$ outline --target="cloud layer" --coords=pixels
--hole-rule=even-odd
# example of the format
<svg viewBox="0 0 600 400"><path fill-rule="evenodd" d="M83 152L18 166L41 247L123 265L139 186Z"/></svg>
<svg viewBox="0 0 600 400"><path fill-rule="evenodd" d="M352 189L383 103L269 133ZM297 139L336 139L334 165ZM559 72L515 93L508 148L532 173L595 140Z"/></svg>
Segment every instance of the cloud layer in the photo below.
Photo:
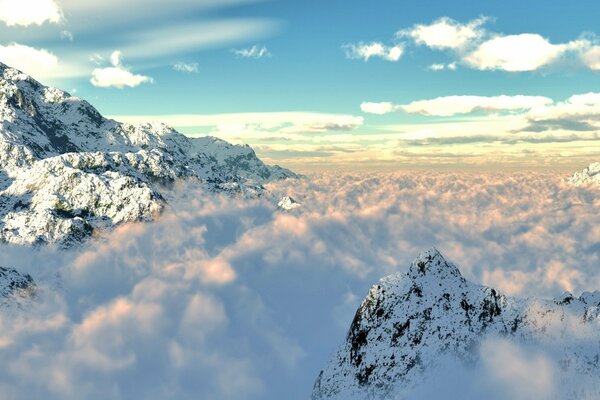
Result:
<svg viewBox="0 0 600 400"><path fill-rule="evenodd" d="M184 186L173 192L173 208L154 224L128 224L77 251L63 252L50 249L29 250L7 246L0 247L0 265L9 265L31 274L40 285L38 301L19 310L4 308L0 315L0 385L6 398L91 399L182 399L192 397L219 399L306 399L319 369L344 336L356 308L371 284L386 274L405 270L419 251L434 245L460 266L466 278L496 287L511 295L553 297L566 290L578 293L600 288L598 239L600 222L598 189L569 187L562 182L562 176L526 173L510 175L413 172L389 174L324 174L304 180L271 184L269 194L262 199L246 200L215 196ZM303 204L291 213L277 212L275 205L281 195L290 195ZM491 353L490 364L515 362L536 365L536 357L505 360ZM497 385L516 381L514 376L499 376Z"/></svg>

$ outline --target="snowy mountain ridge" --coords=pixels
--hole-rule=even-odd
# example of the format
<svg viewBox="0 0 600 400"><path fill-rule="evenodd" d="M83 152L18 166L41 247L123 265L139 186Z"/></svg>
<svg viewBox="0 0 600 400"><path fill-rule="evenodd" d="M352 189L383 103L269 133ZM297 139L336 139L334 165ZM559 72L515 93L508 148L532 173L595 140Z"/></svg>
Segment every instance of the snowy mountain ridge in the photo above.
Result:
<svg viewBox="0 0 600 400"><path fill-rule="evenodd" d="M431 249L418 256L406 274L395 274L382 279L378 285L373 286L356 312L345 341L317 378L313 391L312 399L410 399L410 390L426 380L428 371L434 369L442 356L449 356L465 365L477 365L479 344L487 338L500 337L519 343L538 344L553 349L565 384L555 398L597 398L600 394L600 297L600 292L584 293L579 299L567 292L556 300L518 299L509 297L492 288L474 284L464 279L455 265L446 261L437 250ZM584 393L569 386L568 382L583 379L590 381Z"/></svg>
<svg viewBox="0 0 600 400"><path fill-rule="evenodd" d="M596 183L600 184L600 162L591 163L591 164L581 171L576 172L575 174L568 179L568 182L575 185L584 185L590 183Z"/></svg>
<svg viewBox="0 0 600 400"><path fill-rule="evenodd" d="M239 192L259 194L267 181L298 177L294 173L280 167L265 165L249 146L234 145L213 137L190 138L163 124L152 123L135 126L104 118L96 109L87 102L58 89L45 86L17 70L0 63L0 242L26 245L52 243L68 245L89 237L95 229L107 228L126 221L150 220L160 213L165 204L165 188L178 179L191 179L215 191Z"/></svg>

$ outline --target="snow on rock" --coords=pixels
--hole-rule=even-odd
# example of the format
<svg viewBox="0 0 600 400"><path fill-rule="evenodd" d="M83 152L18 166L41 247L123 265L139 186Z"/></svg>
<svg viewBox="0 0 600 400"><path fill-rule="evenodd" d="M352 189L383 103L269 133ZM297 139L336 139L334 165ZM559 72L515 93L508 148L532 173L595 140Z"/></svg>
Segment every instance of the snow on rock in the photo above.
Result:
<svg viewBox="0 0 600 400"><path fill-rule="evenodd" d="M591 164L587 167L581 171L577 172L571 177L568 180L569 183L576 185L583 185L591 183L595 183L600 184L600 162L596 162Z"/></svg>
<svg viewBox="0 0 600 400"><path fill-rule="evenodd" d="M135 126L104 118L96 109L87 102L58 89L46 87L25 74L0 63L0 242L25 245L53 243L69 245L89 237L95 229L108 228L123 222L153 219L163 208L170 184L184 178L202 185L213 191L254 195L262 193L264 183L298 176L282 167L265 165L248 146L234 145L213 137L188 138L164 124L152 123Z"/></svg>
<svg viewBox="0 0 600 400"><path fill-rule="evenodd" d="M31 276L27 274L22 274L12 268L0 267L0 302L7 299L17 296L25 298L32 297L35 290L35 284Z"/></svg>
<svg viewBox="0 0 600 400"><path fill-rule="evenodd" d="M600 377L600 349L597 344L600 340L600 292L584 293L579 299L568 293L552 301L532 299L522 300L505 296L493 288L473 284L464 279L456 266L445 260L437 250L431 249L418 256L407 273L388 276L371 288L367 296L356 312L345 341L317 378L312 395L312 399L400 399L409 398L410 389L425 381L427 372L434 368L442 355L447 355L465 365L476 365L479 355L478 346L485 338L502 337L522 343L536 343L545 345L557 352L561 370L566 376L585 377L594 381L593 390L598 390ZM561 393L558 398L578 398L572 393ZM597 399L600 392L586 393Z"/></svg>
<svg viewBox="0 0 600 400"><path fill-rule="evenodd" d="M301 206L301 204L291 197L287 196L283 196L278 203L278 208L279 208L286 211L290 211Z"/></svg>

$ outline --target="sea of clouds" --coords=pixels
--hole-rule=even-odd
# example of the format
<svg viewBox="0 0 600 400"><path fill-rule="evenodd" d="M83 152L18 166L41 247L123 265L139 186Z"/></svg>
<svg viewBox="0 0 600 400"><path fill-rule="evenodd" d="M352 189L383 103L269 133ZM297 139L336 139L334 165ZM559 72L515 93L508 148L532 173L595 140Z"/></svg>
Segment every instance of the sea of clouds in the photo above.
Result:
<svg viewBox="0 0 600 400"><path fill-rule="evenodd" d="M242 199L210 194L181 185L169 208L156 223L124 225L76 249L0 247L0 263L31 274L39 285L35 302L0 307L0 391L3 399L307 399L319 372L345 336L355 311L371 285L387 274L406 271L419 252L433 246L458 265L467 280L494 286L508 295L554 297L567 290L579 295L582 291L600 289L600 188L568 186L558 174L503 174L406 172L386 174L354 174L332 173L270 184L268 194L258 199ZM516 351L487 352L490 365L499 365L511 353L519 368L544 372L539 388L553 381L552 370L545 371L544 354L527 357ZM492 379L513 391L500 398L518 398L516 380L524 381L523 390L533 388L524 372ZM278 198L288 194L303 205L289 213L277 209Z"/></svg>

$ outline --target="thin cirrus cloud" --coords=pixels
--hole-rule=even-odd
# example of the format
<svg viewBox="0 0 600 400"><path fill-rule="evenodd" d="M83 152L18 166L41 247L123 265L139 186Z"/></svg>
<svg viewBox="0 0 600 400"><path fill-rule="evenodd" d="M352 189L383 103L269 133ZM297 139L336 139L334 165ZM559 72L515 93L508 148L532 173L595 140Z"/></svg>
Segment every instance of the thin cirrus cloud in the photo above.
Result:
<svg viewBox="0 0 600 400"><path fill-rule="evenodd" d="M117 120L134 124L138 124L150 121L158 121L179 128L209 128L208 133L222 137L244 137L250 140L253 136L260 137L265 135L284 134L282 135L321 133L333 131L350 131L363 125L364 121L363 117L344 114L335 114L304 112L264 112L260 113L236 113L204 115L200 114L151 116L145 115L138 116L134 115L111 116Z"/></svg>
<svg viewBox="0 0 600 400"><path fill-rule="evenodd" d="M198 73L199 71L199 64L194 62L195 63L191 63L179 62L173 65L173 70L178 71L176 72L194 73Z"/></svg>
<svg viewBox="0 0 600 400"><path fill-rule="evenodd" d="M379 42L372 42L368 43L360 42L356 44L347 44L341 47L345 50L346 57L350 59L360 59L367 61L372 58L380 58L384 60L394 62L400 59L404 52L403 47L399 45L387 46Z"/></svg>
<svg viewBox="0 0 600 400"><path fill-rule="evenodd" d="M41 25L45 23L52 23L57 24L63 21L63 16L62 11L56 0L0 0L0 21L4 22L7 26L18 26Z"/></svg>
<svg viewBox="0 0 600 400"><path fill-rule="evenodd" d="M478 110L487 111L500 111L525 110L546 105L553 103L552 99L541 96L508 96L504 95L500 96L479 96L458 95L439 97L434 99L414 101L408 104L402 105L396 105L389 102L376 103L368 102L363 102L360 107L363 112L375 114L384 114L396 111L402 111L412 114L419 114L433 116L451 116L459 114L467 114Z"/></svg>
<svg viewBox="0 0 600 400"><path fill-rule="evenodd" d="M112 53L110 57L111 66L102 68L97 68L92 71L92 76L90 81L94 86L106 88L109 87L113 87L121 89L125 87L136 87L143 83L150 83L154 80L150 77L139 74L135 74L129 71L126 67L122 65L121 58L121 52L117 50Z"/></svg>
<svg viewBox="0 0 600 400"><path fill-rule="evenodd" d="M458 63L476 70L500 70L510 72L520 72L535 71L552 66L565 59L574 60L581 65L592 70L600 70L600 52L598 42L594 35L589 35L563 43L553 43L548 39L537 33L524 33L508 35L492 32L484 27L490 18L481 17L466 23L462 23L448 17L442 17L429 24L420 24L398 31L395 36L396 47L406 46L406 41L438 51L447 51L457 59L451 65ZM379 42L375 42L370 45L364 45L363 43L348 45L355 57L348 58L362 58L366 60L371 56L387 57L386 45ZM428 68L433 71L439 71L446 68L445 64L435 63Z"/></svg>
<svg viewBox="0 0 600 400"><path fill-rule="evenodd" d="M271 57L272 55L266 46L254 45L248 48L236 49L231 50L237 57L244 58L258 59L267 57Z"/></svg>

